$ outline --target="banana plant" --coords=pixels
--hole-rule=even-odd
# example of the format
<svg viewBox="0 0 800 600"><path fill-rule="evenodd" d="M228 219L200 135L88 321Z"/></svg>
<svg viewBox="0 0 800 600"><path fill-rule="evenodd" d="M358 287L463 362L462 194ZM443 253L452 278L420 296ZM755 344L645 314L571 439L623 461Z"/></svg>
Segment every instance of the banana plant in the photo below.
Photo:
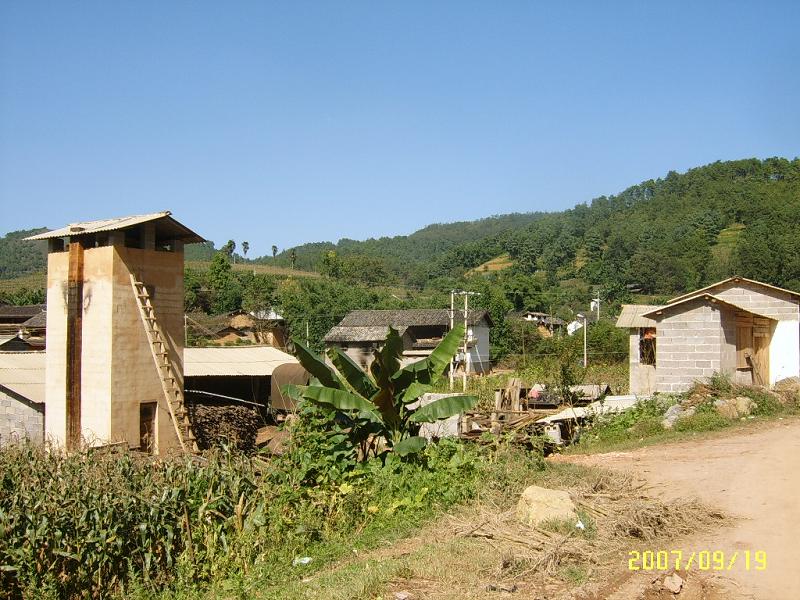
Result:
<svg viewBox="0 0 800 600"><path fill-rule="evenodd" d="M464 324L453 328L426 358L403 367L401 361L403 347L402 339L396 330L390 327L383 348L373 350L374 358L368 370L364 370L339 348L330 348L327 353L335 368L331 368L324 360L298 341L294 340L296 357L313 378L308 386L284 385L283 392L297 401L303 399L316 405L346 414L355 422L366 426L361 429L382 436L395 453L402 456L423 450L428 440L417 435L420 425L450 417L473 407L477 402L477 397L465 395L448 396L422 406L417 401L424 394L432 390L434 385L442 376L464 337Z"/></svg>

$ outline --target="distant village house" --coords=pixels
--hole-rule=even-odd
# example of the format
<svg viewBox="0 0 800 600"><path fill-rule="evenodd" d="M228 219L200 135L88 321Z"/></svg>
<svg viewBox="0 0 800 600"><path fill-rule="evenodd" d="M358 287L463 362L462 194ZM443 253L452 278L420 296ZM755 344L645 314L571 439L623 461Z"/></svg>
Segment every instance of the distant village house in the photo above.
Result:
<svg viewBox="0 0 800 600"><path fill-rule="evenodd" d="M350 312L338 325L332 328L324 338L326 347L339 347L360 366L367 368L373 359L373 351L382 347L390 327L397 330L403 341L403 364L409 364L429 356L433 350L442 340L451 327L449 309L408 309L404 310L358 310ZM466 357L462 351L458 356L459 365L469 373L485 373L490 370L489 351L489 333L493 324L487 310L471 310L468 315L467 350ZM455 322L463 321L463 312L455 311Z"/></svg>

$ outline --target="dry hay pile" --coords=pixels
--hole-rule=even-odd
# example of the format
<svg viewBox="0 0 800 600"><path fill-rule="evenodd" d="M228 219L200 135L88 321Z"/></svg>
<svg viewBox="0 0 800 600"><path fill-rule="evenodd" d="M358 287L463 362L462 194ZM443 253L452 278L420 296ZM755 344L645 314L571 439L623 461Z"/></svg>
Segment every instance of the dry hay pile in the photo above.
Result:
<svg viewBox="0 0 800 600"><path fill-rule="evenodd" d="M237 405L197 404L190 406L190 418L192 422L192 430L196 436L199 449L204 450L218 446L224 443L247 454L251 454L255 452L256 435L262 420L255 409Z"/></svg>
<svg viewBox="0 0 800 600"><path fill-rule="evenodd" d="M711 530L725 520L725 516L693 500L665 501L646 496L644 485L636 483L631 475L593 470L582 483L567 490L576 506L585 529L576 528L574 523L546 523L534 528L517 521L514 507L483 504L467 519L450 516L448 526L460 537L481 539L492 548L496 561L492 577L509 585L535 580L542 584L552 583L567 567L579 566L589 575L619 570L629 550L653 545L654 541Z"/></svg>

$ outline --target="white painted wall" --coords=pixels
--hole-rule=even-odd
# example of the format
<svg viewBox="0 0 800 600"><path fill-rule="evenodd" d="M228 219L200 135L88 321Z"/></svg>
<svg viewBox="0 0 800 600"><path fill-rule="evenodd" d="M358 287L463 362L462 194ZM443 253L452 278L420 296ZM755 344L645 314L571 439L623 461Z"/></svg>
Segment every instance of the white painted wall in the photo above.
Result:
<svg viewBox="0 0 800 600"><path fill-rule="evenodd" d="M787 377L800 376L800 321L777 321L770 348L770 379L769 384L773 385L778 381Z"/></svg>
<svg viewBox="0 0 800 600"><path fill-rule="evenodd" d="M473 326L468 329L468 336L475 339L476 343L471 347L468 359L470 366L469 372L483 372L488 371L490 367L489 352L489 328L484 326Z"/></svg>

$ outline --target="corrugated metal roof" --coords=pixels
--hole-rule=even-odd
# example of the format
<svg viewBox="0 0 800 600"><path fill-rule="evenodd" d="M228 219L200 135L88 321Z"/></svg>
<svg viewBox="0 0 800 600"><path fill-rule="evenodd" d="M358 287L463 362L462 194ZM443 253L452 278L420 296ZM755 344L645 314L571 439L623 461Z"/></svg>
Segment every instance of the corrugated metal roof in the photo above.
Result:
<svg viewBox="0 0 800 600"><path fill-rule="evenodd" d="M46 356L45 352L5 352L0 354L0 385L34 402L45 403L45 370Z"/></svg>
<svg viewBox="0 0 800 600"><path fill-rule="evenodd" d="M189 243L203 242L203 238L173 218L170 211L155 213L84 222L73 223L61 228L25 238L27 240L41 240L113 231L132 227L146 222L163 220L168 229L172 229L176 238Z"/></svg>
<svg viewBox="0 0 800 600"><path fill-rule="evenodd" d="M271 346L237 346L233 347L218 347L184 348L184 375L189 377L198 376L270 376L275 368L284 364L295 364L299 363L294 357Z"/></svg>
<svg viewBox="0 0 800 600"><path fill-rule="evenodd" d="M657 323L654 319L643 316L644 314L662 308L657 305L622 305L622 311L617 319L616 327L623 328L641 328L656 327Z"/></svg>

